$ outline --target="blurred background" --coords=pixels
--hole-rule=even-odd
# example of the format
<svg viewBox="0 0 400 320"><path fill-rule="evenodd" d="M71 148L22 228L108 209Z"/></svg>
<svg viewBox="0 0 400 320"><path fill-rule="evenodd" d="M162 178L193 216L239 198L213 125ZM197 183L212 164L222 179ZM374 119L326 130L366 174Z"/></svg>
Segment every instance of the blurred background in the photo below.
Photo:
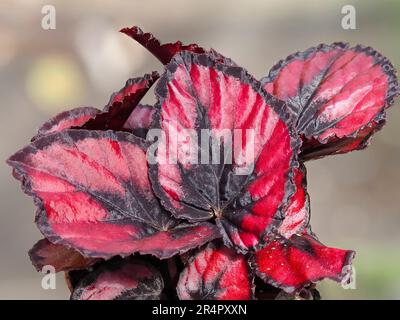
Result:
<svg viewBox="0 0 400 320"><path fill-rule="evenodd" d="M17 150L27 144L38 128L46 119L62 110L80 106L104 107L112 92L120 88L129 77L142 75L153 70L163 71L161 65L139 45L117 31L124 26L140 25L144 30L153 33L165 42L180 40L186 43L194 42L207 48L213 47L246 68L258 78L265 75L273 63L295 51L302 50L322 42L345 41L373 46L390 59L396 67L400 69L400 1L347 0L343 1L287 0L265 1L213 0L191 1L184 0L110 1L0 0L0 182L1 196L0 233L0 299L67 299L69 294L62 275L57 276L57 290L44 290L41 286L42 274L36 272L30 263L27 252L41 236L33 223L34 209L32 200L21 192L19 183L12 178L10 168L4 164L6 159ZM335 283L327 280L318 286L324 299L400 299L400 138L400 106L398 102L389 112L387 126L376 135L371 146L366 150L307 163L312 209L312 225L321 241L328 245L355 250L356 290L345 290ZM356 8L356 30L344 30L341 25L341 8L349 3ZM42 6L52 4L56 10L56 30L42 30ZM145 100L153 102L151 89Z"/></svg>

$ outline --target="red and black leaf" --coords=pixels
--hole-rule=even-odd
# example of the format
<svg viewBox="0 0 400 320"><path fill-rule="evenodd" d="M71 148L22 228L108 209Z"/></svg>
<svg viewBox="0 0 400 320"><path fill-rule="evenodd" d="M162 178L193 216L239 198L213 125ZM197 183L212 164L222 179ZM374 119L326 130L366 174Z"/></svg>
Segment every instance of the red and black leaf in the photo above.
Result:
<svg viewBox="0 0 400 320"><path fill-rule="evenodd" d="M300 167L295 169L294 174L294 179L296 188L296 192L294 194L289 200L285 207L284 212L285 217L281 225L279 226L278 233L285 237L289 239L293 234L300 233L308 226L310 218L310 203L309 196L307 192L306 169L304 164L300 163Z"/></svg>
<svg viewBox="0 0 400 320"><path fill-rule="evenodd" d="M156 157L157 163L150 165L150 177L154 191L162 204L178 218L183 218L193 221L203 221L215 218L227 245L234 246L241 252L246 252L249 248L257 245L265 232L279 225L283 218L281 210L294 191L293 170L298 166L296 157L299 143L285 123L279 111L286 110L282 103L264 92L257 81L242 68L220 64L212 56L182 52L174 57L156 88L158 99L155 126L165 134L159 140ZM214 141L221 141L221 153L212 151ZM201 141L204 131L210 133L210 139ZM221 156L218 164L212 164L215 155ZM192 139L193 133L200 139ZM224 152L224 147L233 152ZM203 154L210 158L204 161ZM187 149L195 151L188 154ZM254 153L247 153L250 148ZM190 162L197 159L199 163Z"/></svg>
<svg viewBox="0 0 400 320"><path fill-rule="evenodd" d="M42 239L37 242L29 251L28 253L32 263L37 271L42 271L43 267L47 265L51 265L55 268L55 272L66 271L81 269L85 269L101 260L94 258L87 258L83 256L78 252L72 249L66 247L62 245L52 243L46 239Z"/></svg>
<svg viewBox="0 0 400 320"><path fill-rule="evenodd" d="M32 140L36 139L47 134L57 132L73 127L79 127L85 124L89 120L95 117L101 110L91 107L80 107L74 109L62 112L50 119L46 122L40 127L36 136Z"/></svg>
<svg viewBox="0 0 400 320"><path fill-rule="evenodd" d="M183 300L248 300L253 298L253 278L249 269L245 256L238 254L233 250L219 244L211 243L204 248L199 250L195 255L190 258L185 268L182 272L179 279L177 287L178 297Z"/></svg>
<svg viewBox="0 0 400 320"><path fill-rule="evenodd" d="M351 271L350 267L355 254L354 251L338 249L324 246L312 236L305 233L301 235L293 235L289 240L278 236L262 249L256 252L251 259L251 264L257 275L269 284L280 288L289 293L296 293L309 284L319 281L325 278L329 278L336 281L342 281Z"/></svg>
<svg viewBox="0 0 400 320"><path fill-rule="evenodd" d="M174 55L180 52L184 51L188 51L200 54L207 53L213 56L220 63L232 65L236 65L237 64L230 59L225 57L214 49L206 50L196 44L185 45L180 41L173 43L167 43L163 44L152 34L143 32L140 27L134 26L135 27L121 29L120 32L125 34L132 38L140 44L156 57L161 63L165 65L169 63L172 59Z"/></svg>
<svg viewBox="0 0 400 320"><path fill-rule="evenodd" d="M149 264L133 258L128 258L123 260L114 260L108 261L81 279L71 294L71 300L159 300L164 286L164 283L161 275L154 267Z"/></svg>
<svg viewBox="0 0 400 320"><path fill-rule="evenodd" d="M154 255L160 258L167 258L203 244L220 236L215 225L204 223L190 225L180 223L161 207L152 190L148 176L148 164L146 158L146 142L130 133L120 132L69 129L40 138L11 157L8 161L16 173L16 178L22 181L24 191L33 197L38 208L35 220L40 230L51 242L74 248L85 256L107 258L117 255L125 256L135 252Z"/></svg>
<svg viewBox="0 0 400 320"><path fill-rule="evenodd" d="M377 116L373 122L367 125L357 132L357 134L349 137L344 138L332 137L329 141L329 143L321 144L317 139L313 138L307 139L309 140L302 145L301 158L304 161L321 158L327 155L343 154L355 150L362 150L368 146L374 133L380 130L386 124L386 113L384 112Z"/></svg>
<svg viewBox="0 0 400 320"><path fill-rule="evenodd" d="M97 114L94 118L85 123L81 128L93 130L118 130L122 129L132 112L149 89L156 81L160 76L156 71L151 74L147 74L142 77L134 78L128 80L123 88L116 92L111 96L110 100L101 113Z"/></svg>
<svg viewBox="0 0 400 320"><path fill-rule="evenodd" d="M359 45L350 48L348 44L340 43L335 43L331 45L322 44L304 51L293 54L276 64L271 70L268 76L262 79L263 88L268 92L290 104L290 110L296 113L293 123L304 140L302 155L304 159L309 159L337 153L344 153L366 147L373 133L383 126L385 119L385 109L393 103L394 99L399 93L399 88L396 72L390 61L372 48Z"/></svg>

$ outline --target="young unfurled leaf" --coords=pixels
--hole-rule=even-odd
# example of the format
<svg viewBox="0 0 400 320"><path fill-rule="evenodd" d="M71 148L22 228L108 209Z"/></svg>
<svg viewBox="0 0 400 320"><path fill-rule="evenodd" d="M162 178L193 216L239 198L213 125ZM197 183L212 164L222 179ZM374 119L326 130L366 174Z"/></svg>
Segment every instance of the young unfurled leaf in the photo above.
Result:
<svg viewBox="0 0 400 320"><path fill-rule="evenodd" d="M393 103L394 97L400 92L395 70L389 60L370 47L365 47L360 45L350 48L348 44L340 43L329 45L324 44L291 55L278 63L272 68L268 76L262 79L262 83L267 92L289 103L291 109L296 115L293 119L293 124L304 139L302 159L316 158L331 154L343 153L366 147L373 133L381 128L385 120L385 109Z"/></svg>
<svg viewBox="0 0 400 320"><path fill-rule="evenodd" d="M185 268L181 274L177 287L178 297L183 300L248 300L252 298L253 294L253 280L245 256L238 254L233 250L218 244L212 243L202 249L191 258L189 260Z"/></svg>
<svg viewBox="0 0 400 320"><path fill-rule="evenodd" d="M55 268L55 272L67 271L81 269L85 269L99 261L99 259L93 258L87 258L83 256L78 252L72 249L66 247L62 245L52 243L46 239L42 239L37 242L29 251L29 256L31 260L37 271L41 272L43 267L47 265L51 265Z"/></svg>
<svg viewBox="0 0 400 320"><path fill-rule="evenodd" d="M74 289L71 295L71 300L159 300L164 286L163 280L159 272L152 266L137 259L131 258L114 261L108 261L94 271L85 276Z"/></svg>
<svg viewBox="0 0 400 320"><path fill-rule="evenodd" d="M157 163L150 165L150 176L154 191L164 206L178 218L183 218L193 221L205 221L214 217L228 246L235 246L237 250L244 252L258 244L264 233L279 225L282 219L282 208L294 191L293 170L298 166L297 161L298 140L293 135L278 111L286 110L283 104L264 92L259 85L244 69L220 64L210 55L199 55L188 52L182 52L174 57L155 89L159 100L156 106L159 111L155 125L165 134L159 141L157 152ZM221 148L215 152L215 141L221 142ZM201 136L205 133L209 133L209 137Z"/></svg>
<svg viewBox="0 0 400 320"><path fill-rule="evenodd" d="M127 129L131 132L140 137L145 138L150 127L153 121L153 118L157 110L153 106L147 105L138 105L134 109L124 125L123 128Z"/></svg>
<svg viewBox="0 0 400 320"><path fill-rule="evenodd" d="M265 247L255 253L251 260L252 265L255 270L256 274L266 282L274 286L281 288L289 293L293 293L297 292L307 285L311 283L319 281L325 278L329 278L336 281L342 281L351 271L351 264L355 253L352 251L326 247L319 242L312 236L305 233L301 235L293 235L289 240L287 239L278 237L272 241Z"/></svg>
<svg viewBox="0 0 400 320"><path fill-rule="evenodd" d="M107 258L117 255L128 255L134 252L154 255L160 258L167 258L177 253L186 251L214 239L220 235L214 225L206 223L188 225L180 223L162 208L153 193L147 173L148 167L145 151L145 141L130 134L122 132L78 130L65 130L59 133L45 136L37 140L11 157L8 162L15 170L17 178L22 181L24 191L33 197L38 208L36 222L40 230L50 241L74 248L86 256Z"/></svg>

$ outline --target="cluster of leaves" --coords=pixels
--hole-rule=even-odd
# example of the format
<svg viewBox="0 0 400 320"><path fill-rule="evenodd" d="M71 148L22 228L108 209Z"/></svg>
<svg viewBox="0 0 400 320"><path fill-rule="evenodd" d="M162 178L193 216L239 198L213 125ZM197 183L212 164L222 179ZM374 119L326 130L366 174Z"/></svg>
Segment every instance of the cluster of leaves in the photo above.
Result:
<svg viewBox="0 0 400 320"><path fill-rule="evenodd" d="M165 65L165 73L160 77L157 72L129 80L124 87L113 95L103 110L89 107L79 108L61 113L44 124L28 146L19 151L8 160L16 179L21 181L24 192L33 197L37 208L35 222L44 237L29 252L31 259L38 271L45 265L53 265L57 272L66 271L72 299L227 299L319 298L314 283L324 278L342 281L348 277L354 252L325 246L318 241L309 224L310 209L304 162L329 155L344 153L366 147L371 137L385 123L385 111L400 91L394 69L388 60L370 47L357 46L351 47L344 43L324 44L293 54L276 64L265 78L257 80L234 62L212 49L207 51L195 44L184 45L180 42L163 44L152 35L136 27L120 30L139 42ZM251 129L255 132L253 168L249 175L236 175L235 170L241 164L195 164L187 162L185 151L192 140L181 143L168 139L158 141L157 157L162 157L172 147L178 150L177 162L148 163L146 156L150 143L145 137L149 129L158 129L187 138L190 130L214 129L241 130ZM155 81L157 103L153 106L138 104ZM242 153L248 142L243 138L243 143L238 153Z"/></svg>

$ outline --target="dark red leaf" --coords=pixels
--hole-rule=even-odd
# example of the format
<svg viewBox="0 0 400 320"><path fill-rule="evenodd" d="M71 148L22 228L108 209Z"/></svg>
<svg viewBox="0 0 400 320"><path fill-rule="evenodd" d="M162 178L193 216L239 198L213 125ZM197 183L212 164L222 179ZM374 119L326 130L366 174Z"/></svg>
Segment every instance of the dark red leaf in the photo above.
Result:
<svg viewBox="0 0 400 320"><path fill-rule="evenodd" d="M296 113L293 122L304 139L303 152L303 158L308 159L333 154L348 152L366 147L373 133L381 128L384 123L385 115L385 109L391 105L399 92L399 88L395 70L389 60L371 48L360 45L350 48L348 44L340 43L329 45L322 44L309 49L304 52L298 52L281 61L272 68L268 76L262 79L263 87L270 93L291 104L291 111Z"/></svg>
<svg viewBox="0 0 400 320"><path fill-rule="evenodd" d="M251 263L258 276L268 283L284 290L289 293L293 293L297 292L307 285L311 283L319 281L326 277L336 281L342 281L351 271L350 265L355 254L353 251L339 249L326 247L319 242L310 235L305 234L301 235L293 235L289 240L279 236L264 248L255 253L251 259Z"/></svg>
<svg viewBox="0 0 400 320"><path fill-rule="evenodd" d="M148 106L137 106L140 100L159 77L157 71L142 77L129 79L123 88L113 94L101 113L97 108L87 107L77 108L67 111L61 113L52 118L42 125L37 134L32 140L47 134L61 131L70 128L82 128L94 130L106 130L111 129L115 130L128 129L134 133L138 133L142 135L149 126L152 119L152 107Z"/></svg>
<svg viewBox="0 0 400 320"><path fill-rule="evenodd" d="M153 34L149 33L144 33L139 27L135 26L130 28L124 28L119 31L123 33L134 39L156 57L159 61L165 65L169 63L172 59L174 55L180 52L184 51L188 51L200 54L204 53L208 53L214 57L218 62L225 64L231 65L235 65L237 64L230 59L225 57L214 49L206 50L196 44L183 45L180 40L174 43L170 43L162 44Z"/></svg>
<svg viewBox="0 0 400 320"><path fill-rule="evenodd" d="M183 52L176 55L167 68L166 74L161 78L156 88L159 101L156 106L160 111L155 122L165 135L159 142L157 152L158 164L150 164L150 175L154 191L165 207L177 217L195 221L202 221L215 218L227 245L235 245L238 250L245 252L250 247L257 245L263 234L272 228L278 226L282 219L282 207L294 192L293 169L298 166L296 158L298 142L277 111L286 109L282 103L264 92L257 81L241 68L219 64L212 56ZM233 157L225 157L222 153L220 164L207 163L200 158L203 153L212 158L216 153L210 155L213 141L221 137L226 138L232 137L233 143L223 146L233 146ZM212 138L204 145L192 138L193 130L201 141L202 130L209 130ZM251 134L248 138L246 130L252 130L254 140L254 157L246 153L247 148L251 149ZM175 156L169 150L177 150L177 164L171 163ZM187 149L195 151L188 155ZM198 159L198 164L189 162Z"/></svg>
<svg viewBox="0 0 400 320"><path fill-rule="evenodd" d="M296 187L296 191L294 195L290 198L284 210L285 217L282 223L279 227L278 232L286 238L290 238L294 234L299 233L308 225L310 217L310 212L309 197L307 192L306 169L304 165L300 163L300 168L296 168L294 172L294 179Z"/></svg>
<svg viewBox="0 0 400 320"><path fill-rule="evenodd" d="M223 246L212 243L202 249L190 259L180 276L177 288L179 298L183 300L250 300L253 296L253 281L245 256L238 254L233 250Z"/></svg>
<svg viewBox="0 0 400 320"><path fill-rule="evenodd" d="M71 294L73 292L75 287L77 286L79 282L91 272L94 271L92 267L88 269L72 270L64 273L64 279L68 288Z"/></svg>
<svg viewBox="0 0 400 320"><path fill-rule="evenodd" d="M158 271L150 265L139 260L129 258L121 261L108 261L82 279L74 289L71 295L71 300L159 300L164 286L162 277Z"/></svg>
<svg viewBox="0 0 400 320"><path fill-rule="evenodd" d="M55 272L66 271L81 269L85 269L99 261L99 259L93 258L87 258L82 256L81 254L74 250L66 247L62 245L54 244L46 239L42 239L35 244L29 251L29 256L31 260L37 271L42 271L43 267L47 265L51 265L55 268Z"/></svg>
<svg viewBox="0 0 400 320"><path fill-rule="evenodd" d="M52 242L72 247L86 256L107 258L116 255L128 255L134 252L154 255L160 258L167 258L203 244L219 236L217 228L209 223L189 225L180 223L161 208L152 191L147 173L148 169L144 140L124 132L78 130L65 130L59 133L48 135L36 140L10 158L7 162L16 170L16 178L22 181L24 191L33 197L38 207L36 222L42 233Z"/></svg>
<svg viewBox="0 0 400 320"><path fill-rule="evenodd" d="M105 106L104 110L81 127L85 129L96 130L120 130L125 124L132 112L149 89L159 77L159 75L156 71L151 74L147 74L142 77L134 78L128 80L123 88L111 96L109 103Z"/></svg>
<svg viewBox="0 0 400 320"><path fill-rule="evenodd" d="M134 39L154 55L158 60L164 64L169 63L173 56L177 53L181 51L191 51L197 53L205 53L204 49L195 44L184 45L179 41L172 43L161 44L159 40L155 38L153 34L149 33L144 33L139 27L135 26L130 28L124 28L119 31L123 33Z"/></svg>
<svg viewBox="0 0 400 320"><path fill-rule="evenodd" d="M80 107L71 110L60 113L52 118L46 122L40 127L36 136L32 140L36 139L44 135L52 133L57 132L73 127L77 127L81 126L94 117L101 111L97 109L92 107Z"/></svg>

